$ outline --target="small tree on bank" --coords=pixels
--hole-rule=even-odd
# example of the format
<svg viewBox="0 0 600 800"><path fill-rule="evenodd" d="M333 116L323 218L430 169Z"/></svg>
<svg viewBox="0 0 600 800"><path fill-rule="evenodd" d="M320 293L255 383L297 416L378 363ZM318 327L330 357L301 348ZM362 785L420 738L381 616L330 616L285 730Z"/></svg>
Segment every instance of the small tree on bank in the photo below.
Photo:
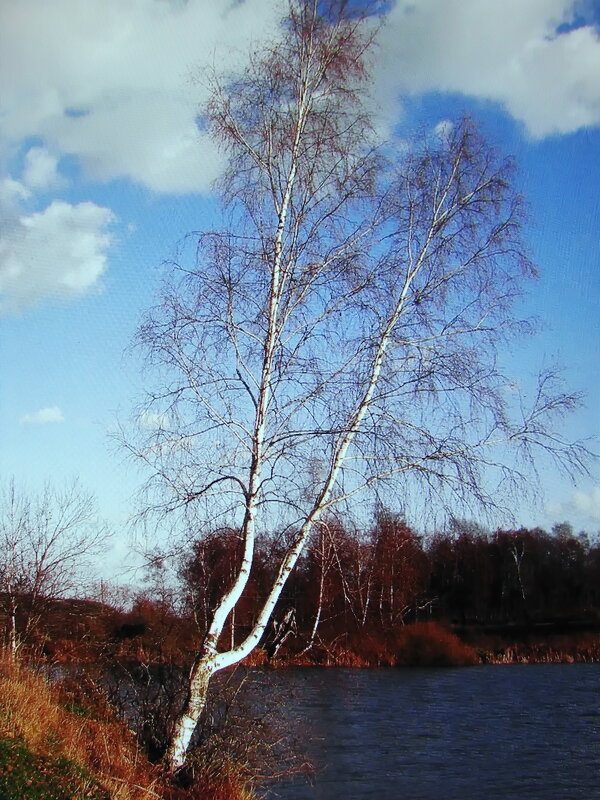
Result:
<svg viewBox="0 0 600 800"><path fill-rule="evenodd" d="M75 482L60 491L48 485L39 494L29 494L11 481L0 489L0 609L4 622L4 645L11 658L15 658L20 643L34 631L48 603L80 591L83 572L95 555L102 551L108 538L108 531L98 520L94 499Z"/></svg>
<svg viewBox="0 0 600 800"><path fill-rule="evenodd" d="M167 757L172 770L182 766L214 673L243 659L259 642L287 580L317 523L373 486L417 486L422 496L452 505L472 502L489 506L499 503L500 492L524 481L514 457L532 458L541 448L569 471L584 467L585 451L559 440L550 421L576 406L577 396L557 392L551 375L542 377L530 408L518 403L498 363L498 349L523 328L510 312L523 280L534 275L522 245L521 199L513 189L511 164L486 145L469 119L397 150L376 141L366 95L374 26L370 21L345 12L345 3L290 0L279 41L252 55L245 70L224 80L216 79L204 116L229 161L218 187L223 203L223 228L198 235L195 263L175 266L160 305L149 314L138 335L158 382L143 411L158 424L148 439L127 446L152 468L147 488L154 511L180 511L195 533L226 523L239 532L240 556L235 575L218 601L191 670L187 700L175 726ZM219 652L218 641L251 576L257 532L269 522L292 531L253 629L242 641Z"/></svg>

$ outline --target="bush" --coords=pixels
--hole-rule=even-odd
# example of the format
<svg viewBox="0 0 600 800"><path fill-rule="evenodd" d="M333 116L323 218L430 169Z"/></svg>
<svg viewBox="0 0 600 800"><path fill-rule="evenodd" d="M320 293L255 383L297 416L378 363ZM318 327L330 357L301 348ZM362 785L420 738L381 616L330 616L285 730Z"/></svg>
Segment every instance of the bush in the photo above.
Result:
<svg viewBox="0 0 600 800"><path fill-rule="evenodd" d="M426 622L408 625L399 632L397 643L397 666L464 666L478 664L479 660L475 650L463 642L447 628L436 622Z"/></svg>

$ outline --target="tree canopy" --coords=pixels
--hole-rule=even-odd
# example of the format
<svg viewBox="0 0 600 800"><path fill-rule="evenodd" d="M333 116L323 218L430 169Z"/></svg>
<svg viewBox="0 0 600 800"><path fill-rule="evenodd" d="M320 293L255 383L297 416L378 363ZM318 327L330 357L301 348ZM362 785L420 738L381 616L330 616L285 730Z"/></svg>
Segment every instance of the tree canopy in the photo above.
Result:
<svg viewBox="0 0 600 800"><path fill-rule="evenodd" d="M148 439L127 445L151 467L147 499L153 510L180 511L193 532L226 523L239 532L240 566L216 607L192 673L188 703L176 728L169 759L179 766L201 709L210 674L247 656L260 640L283 588L316 525L337 507L363 501L367 489L417 495L446 507L502 507L506 497L530 477L523 465L548 454L569 473L585 469L586 449L563 439L555 421L578 404L578 395L560 390L555 375L543 374L529 404L515 394L515 382L502 371L501 350L528 327L513 312L524 282L535 274L524 243L523 203L513 181L513 164L487 143L471 119L461 119L400 143L379 141L368 92L376 29L371 20L342 3L289 0L278 40L254 53L236 75L215 76L203 118L227 158L227 167L216 188L222 203L222 226L196 235L193 261L174 264L160 304L150 312L138 335L156 382L142 412L158 422ZM240 600L253 569L258 530L276 521L290 532L273 584L248 638L222 653L216 647L227 619Z"/></svg>

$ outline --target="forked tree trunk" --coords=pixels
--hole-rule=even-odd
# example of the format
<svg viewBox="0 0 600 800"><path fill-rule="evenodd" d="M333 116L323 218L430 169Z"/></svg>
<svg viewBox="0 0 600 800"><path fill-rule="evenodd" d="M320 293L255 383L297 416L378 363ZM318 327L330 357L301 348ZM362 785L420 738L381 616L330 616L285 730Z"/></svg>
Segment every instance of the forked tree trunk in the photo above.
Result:
<svg viewBox="0 0 600 800"><path fill-rule="evenodd" d="M512 424L496 357L496 341L503 341L511 317L504 312L528 263L519 243L519 198L511 191L509 167L493 158L467 124L454 127L442 142L408 158L398 174L371 152L371 128L361 104L370 34L341 1L291 0L286 34L276 49L270 48L231 84L215 86L207 118L232 155L224 184L226 205L249 224L242 234L213 232L202 243L211 253L182 279L183 298L170 289L158 315L142 328L141 340L162 365L181 371L182 381L153 396L182 427L166 435L169 447L142 447L138 453L145 462L157 459L156 472L175 493L173 508L225 490L216 508L239 492L239 514L243 554L237 577L216 608L208 635L191 671L187 703L175 725L166 761L173 772L182 766L206 701L210 679L217 671L242 661L258 644L313 527L325 513L380 481L411 474L433 492L470 493L482 503L496 503L480 484L480 469L501 467L484 455L490 446L522 441L527 450L535 443L575 470L587 459L583 449L546 436L539 419L573 407L576 396L549 393L543 378L530 414ZM216 652L224 628L247 586L255 558L256 516L284 503L299 529L283 558L253 631L236 646L232 628L231 650ZM212 437L223 431L228 467L198 459L189 441L196 436ZM369 571L363 603L360 564L357 581L360 609L341 570L344 599L356 620L366 624L375 575ZM325 472L316 482L290 473L315 452ZM389 590L380 589L380 614L388 597L392 616L398 599L392 579ZM319 15L321 5L340 21L325 24ZM443 415L427 423L434 398ZM333 355L352 330L347 349ZM189 487L190 469L200 472ZM181 477L181 459L191 455ZM352 478L340 481L346 465Z"/></svg>

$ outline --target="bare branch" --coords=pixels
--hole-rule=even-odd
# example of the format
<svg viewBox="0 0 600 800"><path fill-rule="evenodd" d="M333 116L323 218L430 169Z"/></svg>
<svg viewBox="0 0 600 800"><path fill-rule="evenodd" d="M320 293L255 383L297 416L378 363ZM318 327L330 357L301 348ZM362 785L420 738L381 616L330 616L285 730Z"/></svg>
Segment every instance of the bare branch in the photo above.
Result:
<svg viewBox="0 0 600 800"><path fill-rule="evenodd" d="M169 757L172 768L179 766L202 708L210 675L246 656L259 642L289 576L310 537L334 507L350 506L375 486L392 486L447 506L497 508L507 504L505 491L520 483L539 457L548 455L571 475L585 470L589 452L557 435L552 418L576 407L578 396L558 390L550 376L541 379L531 408L520 407L500 366L502 348L528 326L513 315L524 281L536 275L523 243L523 202L514 188L512 163L493 151L470 120L458 120L444 139L425 132L402 153L378 141L367 106L368 64L377 26L370 17L350 14L344 1L289 0L279 39L253 54L236 75L214 76L206 114L210 130L229 160L217 187L223 203L223 229L197 235L193 254L171 271L161 304L150 313L138 336L159 389L150 395L144 412L168 421L126 446L152 470L147 492L156 510L181 512L182 526L194 515L195 530L209 532L219 518L236 531L239 553L235 573L215 605L204 642L192 669L187 707L177 724ZM292 536L280 555L277 575L255 624L243 641L219 651L219 638L247 586L256 556L257 529L269 527L275 517Z"/></svg>

